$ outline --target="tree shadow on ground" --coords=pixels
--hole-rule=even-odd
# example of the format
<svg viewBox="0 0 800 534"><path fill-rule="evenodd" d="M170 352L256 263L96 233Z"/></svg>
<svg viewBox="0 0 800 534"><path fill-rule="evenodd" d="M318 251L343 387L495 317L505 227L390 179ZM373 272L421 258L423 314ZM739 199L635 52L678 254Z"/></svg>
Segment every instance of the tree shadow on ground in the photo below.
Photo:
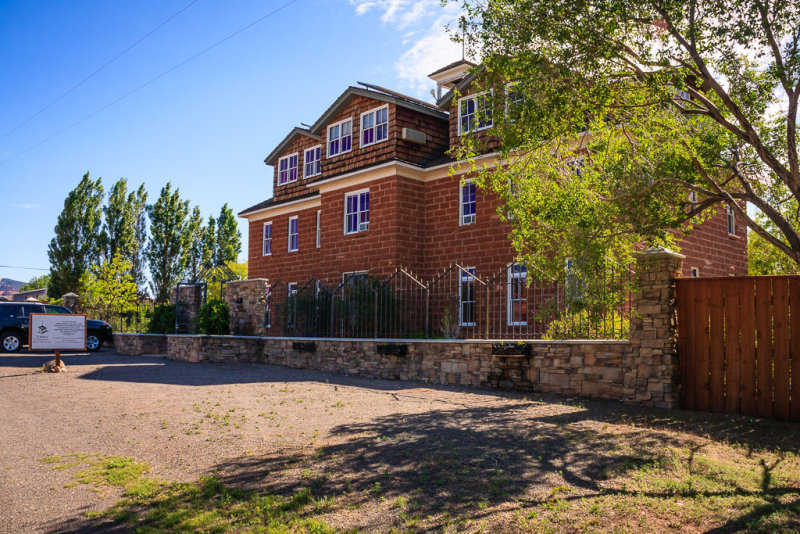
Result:
<svg viewBox="0 0 800 534"><path fill-rule="evenodd" d="M775 466L762 462L761 485L749 488L732 481L710 490L676 489L657 491L605 486L608 481L677 461L692 473L694 458L709 444L738 436L746 441L749 452L769 449L792 439L791 426L769 435L760 432L759 423L744 419L726 427L690 413L632 408L605 402L567 403L539 402L520 398L486 406L460 407L380 417L370 421L340 425L332 430L331 442L309 450L281 451L262 457L247 456L220 463L212 471L225 485L259 493L290 497L306 490L319 499L331 499L333 503L323 509L309 507L302 512L335 525L387 530L393 527L440 530L463 521L496 520L490 516L508 505L531 508L558 499L566 502L603 496L643 496L657 499L743 496L756 498L759 503L720 527L724 531L746 528L783 506L790 513L788 522L800 519L800 486L774 484L770 475ZM112 527L107 522L80 517L52 527L56 531ZM493 524L491 531L514 531L518 528L506 519ZM434 523L418 524L414 518L433 518Z"/></svg>

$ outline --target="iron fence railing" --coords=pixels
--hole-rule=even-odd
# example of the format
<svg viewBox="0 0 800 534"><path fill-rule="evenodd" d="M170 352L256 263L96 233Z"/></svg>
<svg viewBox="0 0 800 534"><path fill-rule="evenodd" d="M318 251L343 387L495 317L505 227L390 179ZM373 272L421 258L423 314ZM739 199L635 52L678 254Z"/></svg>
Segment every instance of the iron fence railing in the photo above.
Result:
<svg viewBox="0 0 800 534"><path fill-rule="evenodd" d="M337 286L330 286L315 278L302 283L273 282L264 301L264 321L269 335L297 337L523 339L624 339L629 336L632 271L611 262L603 271L594 273L591 280L568 271L562 280L542 281L530 278L524 265L513 264L489 277L477 276L475 269L454 263L427 283L401 267L388 277L381 279L358 273L347 274Z"/></svg>
<svg viewBox="0 0 800 534"><path fill-rule="evenodd" d="M119 333L148 333L150 322L153 316L154 304L149 302L129 304L121 307L82 306L79 311L86 314L88 319L94 319L108 322L111 326L113 331Z"/></svg>

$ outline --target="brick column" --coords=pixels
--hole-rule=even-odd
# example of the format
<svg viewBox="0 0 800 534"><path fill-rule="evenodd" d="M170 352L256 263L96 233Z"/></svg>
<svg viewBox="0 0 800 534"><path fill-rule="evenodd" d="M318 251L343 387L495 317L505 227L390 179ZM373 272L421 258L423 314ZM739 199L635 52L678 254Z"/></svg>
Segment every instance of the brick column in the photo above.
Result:
<svg viewBox="0 0 800 534"><path fill-rule="evenodd" d="M623 397L625 401L669 408L677 407L678 401L679 372L677 346L677 322L674 291L674 279L680 275L684 256L662 247L654 247L637 255L637 274L639 287L632 301L633 315L631 322L631 352L625 363Z"/></svg>
<svg viewBox="0 0 800 534"><path fill-rule="evenodd" d="M230 323L231 333L235 335L267 336L265 321L265 305L269 286L267 279L260 278L246 280L227 282L225 289L225 299L230 311Z"/></svg>

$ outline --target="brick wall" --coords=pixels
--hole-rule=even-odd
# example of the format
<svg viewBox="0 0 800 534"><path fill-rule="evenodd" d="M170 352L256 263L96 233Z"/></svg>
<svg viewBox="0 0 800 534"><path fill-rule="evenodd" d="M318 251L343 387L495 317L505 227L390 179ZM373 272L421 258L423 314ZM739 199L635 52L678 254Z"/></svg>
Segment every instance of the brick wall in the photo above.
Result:
<svg viewBox="0 0 800 534"><path fill-rule="evenodd" d="M728 235L727 216L725 206L718 206L716 214L694 229L678 243L681 254L686 256L681 275L687 277L691 276L691 267L697 267L701 277L718 276L744 276L748 274L747 255L747 227L741 217L735 217L736 235Z"/></svg>

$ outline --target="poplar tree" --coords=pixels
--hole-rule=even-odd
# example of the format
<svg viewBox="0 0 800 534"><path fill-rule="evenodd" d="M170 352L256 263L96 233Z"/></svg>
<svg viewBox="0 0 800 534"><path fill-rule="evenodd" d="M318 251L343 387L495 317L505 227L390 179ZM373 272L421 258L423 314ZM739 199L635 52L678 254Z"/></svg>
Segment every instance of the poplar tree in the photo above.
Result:
<svg viewBox="0 0 800 534"><path fill-rule="evenodd" d="M220 266L230 263L236 262L241 251L241 234L231 209L226 202L222 207L219 215L216 221L215 262L216 266Z"/></svg>
<svg viewBox="0 0 800 534"><path fill-rule="evenodd" d="M204 258L206 245L205 240L205 229L203 225L203 220L199 208L195 206L187 223L188 248L187 255L187 267L185 277L187 281L198 282L204 267Z"/></svg>
<svg viewBox="0 0 800 534"><path fill-rule="evenodd" d="M151 287L156 302L168 302L170 289L176 286L184 273L187 262L189 239L187 232L187 218L189 214L189 202L180 199L179 188L172 192L170 182L161 191L157 201L148 207L148 212L150 223L150 235L145 254L152 278Z"/></svg>
<svg viewBox="0 0 800 534"><path fill-rule="evenodd" d="M81 278L91 265L99 262L101 251L101 222L103 191L100 177L94 182L87 171L76 188L68 194L54 230L55 234L48 247L48 255L50 262L50 280L48 286L48 295L52 298L58 298L67 292L81 293Z"/></svg>
<svg viewBox="0 0 800 534"><path fill-rule="evenodd" d="M124 261L130 265L131 275L139 288L144 282L142 254L146 238L146 204L147 194L142 184L136 192L128 192L126 179L122 178L114 184L109 192L107 205L103 207L104 219L102 237L104 259L108 261L119 253Z"/></svg>

